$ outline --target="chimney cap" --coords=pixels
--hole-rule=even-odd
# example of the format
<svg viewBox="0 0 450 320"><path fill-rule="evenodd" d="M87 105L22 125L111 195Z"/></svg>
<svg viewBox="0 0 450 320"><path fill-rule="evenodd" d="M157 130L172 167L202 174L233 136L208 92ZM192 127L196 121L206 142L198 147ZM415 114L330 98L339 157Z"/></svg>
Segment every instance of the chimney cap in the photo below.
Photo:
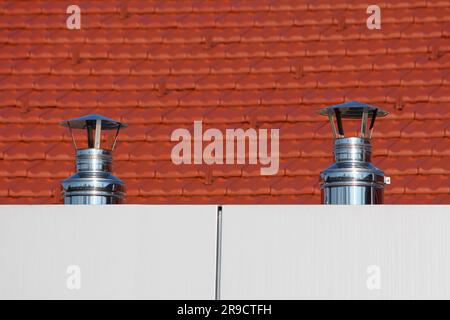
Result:
<svg viewBox="0 0 450 320"><path fill-rule="evenodd" d="M127 124L119 122L103 116L95 114L90 114L78 118L67 120L60 122L61 125L67 127L75 129L84 129L90 126L95 128L97 120L101 120L101 130L110 130L127 127Z"/></svg>
<svg viewBox="0 0 450 320"><path fill-rule="evenodd" d="M388 112L375 106L355 101L352 101L344 103L335 105L326 108L318 109L318 114L328 116L330 111L339 110L342 118L361 119L365 110L368 110L368 116L372 117L375 112L377 117L384 117L388 115Z"/></svg>

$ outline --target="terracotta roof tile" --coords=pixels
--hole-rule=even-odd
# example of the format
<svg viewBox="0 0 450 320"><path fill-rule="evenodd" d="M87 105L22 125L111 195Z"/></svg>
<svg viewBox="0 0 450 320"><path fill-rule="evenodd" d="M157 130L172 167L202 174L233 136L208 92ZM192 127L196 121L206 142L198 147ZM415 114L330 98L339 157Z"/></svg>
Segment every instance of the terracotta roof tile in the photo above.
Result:
<svg viewBox="0 0 450 320"><path fill-rule="evenodd" d="M28 168L27 173L28 178L41 178L64 179L75 173L73 172L74 168L73 161L63 161L53 162L45 160L34 161L33 165Z"/></svg>
<svg viewBox="0 0 450 320"><path fill-rule="evenodd" d="M288 204L316 204L320 203L320 199L321 198L316 195L279 195L275 196L270 196L262 197L262 199L258 202L255 203L259 204L281 204L279 203ZM249 201L249 203L254 203L256 202Z"/></svg>
<svg viewBox="0 0 450 320"><path fill-rule="evenodd" d="M401 54L402 59L398 59L399 55L377 55L372 58L368 59L367 67L369 67L368 63L372 62L373 68L375 70L390 70L394 69L395 70L408 69L407 72L414 68L418 59L417 55L409 54Z"/></svg>
<svg viewBox="0 0 450 320"><path fill-rule="evenodd" d="M235 2L230 2L232 12L253 12L268 11L271 9L271 5L273 1L269 0L245 0L247 1Z"/></svg>
<svg viewBox="0 0 450 320"><path fill-rule="evenodd" d="M286 113L287 117L287 121L291 122L302 121L321 121L324 119L318 119L316 110L320 108L318 105L305 105L302 104L298 105L290 106L289 111Z"/></svg>
<svg viewBox="0 0 450 320"><path fill-rule="evenodd" d="M430 93L429 101L434 103L439 102L444 102L448 103L450 102L450 98L448 93L449 91L449 87L447 86L441 86L436 90Z"/></svg>
<svg viewBox="0 0 450 320"><path fill-rule="evenodd" d="M317 176L300 176L296 177L285 177L274 182L271 187L271 195L296 195L313 194L315 190L319 185L319 180Z"/></svg>
<svg viewBox="0 0 450 320"><path fill-rule="evenodd" d="M37 142L18 142L9 145L11 146L8 149L4 150L4 159L10 160L29 159L45 159L46 150L51 147L51 143Z"/></svg>
<svg viewBox="0 0 450 320"><path fill-rule="evenodd" d="M373 51L368 47L373 46L373 50L380 50L383 54L384 50L374 44L375 45L370 45L370 43L366 43L362 46L359 46L359 42L354 45L349 46L353 49L349 52L349 48L345 41L332 41L333 47L330 51L330 42L314 41L310 42L302 44L306 47L306 56L311 57L318 57L327 56L325 57L334 56L343 56L347 54L367 54L368 51L372 52ZM363 50L363 52L356 52L358 48L362 48L359 50Z"/></svg>
<svg viewBox="0 0 450 320"><path fill-rule="evenodd" d="M386 168L385 173L390 176L395 175L395 176L402 175L411 175L420 173L418 168L426 159L426 157L385 157L383 160L377 163L377 166L381 168Z"/></svg>
<svg viewBox="0 0 450 320"><path fill-rule="evenodd" d="M374 130L374 137L389 138L391 138L400 137L405 129L407 127L415 121L411 120L389 120L387 117L386 120L382 120L378 122L378 126L377 127L375 132Z"/></svg>
<svg viewBox="0 0 450 320"><path fill-rule="evenodd" d="M227 188L227 195L231 196L236 195L267 195L271 194L271 185L275 179L264 177L256 177L246 178L240 177L242 178L234 179L233 181Z"/></svg>
<svg viewBox="0 0 450 320"><path fill-rule="evenodd" d="M102 90L96 90L92 92L83 92L80 94L84 97L89 96L93 100L88 100L86 104L88 105L102 107L135 107L139 105L141 100L145 95L145 92L139 91L128 91L125 95L121 92L113 91L107 91L106 93ZM65 99L73 99L73 97L67 97L66 95Z"/></svg>
<svg viewBox="0 0 450 320"><path fill-rule="evenodd" d="M439 141L439 139L426 139L428 138L420 139L411 138L409 139L403 139L397 140L389 147L388 154L396 156L415 156L413 155L422 156L432 156L432 151L434 147Z"/></svg>
<svg viewBox="0 0 450 320"><path fill-rule="evenodd" d="M327 158L308 158L292 159L287 166L286 171L286 175L292 176L305 175L317 175L326 168L333 163L333 159L329 157Z"/></svg>
<svg viewBox="0 0 450 320"><path fill-rule="evenodd" d="M440 38L443 33L443 24L435 22L433 23L428 22L426 23L418 23L410 24L407 28L402 31L401 38L406 39L415 39Z"/></svg>
<svg viewBox="0 0 450 320"><path fill-rule="evenodd" d="M125 44L117 44L105 46L99 45L95 47L100 46L97 51L94 47L87 47L91 45L83 45L87 48L83 48L80 51L80 58L97 59L105 58L116 59L147 59L149 55L148 52L148 44L131 44L127 43Z"/></svg>
<svg viewBox="0 0 450 320"><path fill-rule="evenodd" d="M83 12L85 12L91 15L92 14L109 13L113 13L117 12L117 5L122 2L118 0L106 1L108 2L102 1L89 1L84 0L76 2L83 8ZM60 13L61 9L60 5L56 2L50 1L46 1L42 6L42 12L51 14ZM137 1L128 1L128 8L133 7L129 4Z"/></svg>
<svg viewBox="0 0 450 320"><path fill-rule="evenodd" d="M23 131L21 136L23 140L28 142L37 141L61 141L65 138L69 139L68 133L63 131L59 133L59 126L47 124L43 125L35 125L33 126L28 126Z"/></svg>
<svg viewBox="0 0 450 320"><path fill-rule="evenodd" d="M314 3L310 2L307 3L307 9L310 10L320 10L318 11L327 10L331 10L334 8L334 4L331 4L330 2L322 0L318 0L320 1L315 1ZM351 5L346 1L339 0L335 2L335 4L337 9L345 10L346 9L351 8Z"/></svg>
<svg viewBox="0 0 450 320"><path fill-rule="evenodd" d="M10 144L7 142L0 142L0 159L1 161L4 157L4 151L9 148L10 148Z"/></svg>
<svg viewBox="0 0 450 320"><path fill-rule="evenodd" d="M450 194L450 187L448 183L448 177L440 175L433 175L421 176L417 175L405 186L405 191L409 193L426 193L430 194L437 193L443 193Z"/></svg>
<svg viewBox="0 0 450 320"><path fill-rule="evenodd" d="M232 180L220 178L214 178L209 183L204 180L200 179L184 179L184 182L182 191L183 195L188 196L210 195L215 196L223 196L227 194L227 189L232 182Z"/></svg>
<svg viewBox="0 0 450 320"><path fill-rule="evenodd" d="M406 188L416 176L417 175L399 175L397 176L392 176L391 179L391 184L389 185L385 188L385 192L387 196L389 195L396 194L396 195L400 194L404 195L406 191Z"/></svg>
<svg viewBox="0 0 450 320"><path fill-rule="evenodd" d="M60 143L55 143L48 147L45 153L45 159L50 161L57 160L62 160L73 161L75 153L74 147L72 142L58 142ZM73 165L75 165L74 162Z"/></svg>
<svg viewBox="0 0 450 320"><path fill-rule="evenodd" d="M419 173L424 175L428 174L432 174L449 175L450 173L450 161L449 157L437 157L435 158L429 158L419 164Z"/></svg>
<svg viewBox="0 0 450 320"><path fill-rule="evenodd" d="M147 181L151 181L152 179L146 180L148 179L135 179L127 178L123 180L126 185L126 188L127 196L131 196L132 197L137 196L141 196L140 187Z"/></svg>
<svg viewBox="0 0 450 320"><path fill-rule="evenodd" d="M389 112L389 119L392 120L413 120L415 119L417 115L415 112L415 106L418 104L408 103L404 103L404 102L400 100L395 103L393 103L379 104L379 107Z"/></svg>
<svg viewBox="0 0 450 320"><path fill-rule="evenodd" d="M183 28L208 28L215 27L217 18L220 17L220 14L214 13L190 13L192 14L180 16L180 23L182 24Z"/></svg>
<svg viewBox="0 0 450 320"><path fill-rule="evenodd" d="M168 142L164 143L146 142L139 143L134 143L130 144L130 148L129 153L130 160L149 160L153 161L160 160L170 160L170 155L173 145L173 144ZM123 148L124 147L120 146L122 150L123 153Z"/></svg>
<svg viewBox="0 0 450 320"><path fill-rule="evenodd" d="M126 7L128 12L131 13L140 13L144 14L153 13L155 12L155 1L147 1L145 2L137 0L131 0L126 2ZM119 4L115 6L115 12L119 12L121 5L123 6L123 2L120 2Z"/></svg>
<svg viewBox="0 0 450 320"><path fill-rule="evenodd" d="M167 116L167 122L182 122L186 123L190 120L191 122L195 120L201 120L205 123L222 123L239 123L247 121L247 115L254 110L250 107L219 107L208 109L201 107L195 107L193 108L185 108L174 111L173 116L176 118L173 118L171 114Z"/></svg>
<svg viewBox="0 0 450 320"><path fill-rule="evenodd" d="M397 142L398 142L397 138L378 139L377 137L373 143L373 147L372 154L375 156L385 156L389 154L390 155L391 154L392 146Z"/></svg>
<svg viewBox="0 0 450 320"><path fill-rule="evenodd" d="M216 27L222 28L223 27L251 27L255 26L255 14L253 13L249 13L245 12L241 13L235 12L231 12L224 15L223 15L219 18L216 21Z"/></svg>
<svg viewBox="0 0 450 320"><path fill-rule="evenodd" d="M34 76L32 86L30 89L41 90L71 90L75 88L75 82L78 78L71 76L61 76L45 75L40 76ZM23 77L19 75L18 77Z"/></svg>
<svg viewBox="0 0 450 320"><path fill-rule="evenodd" d="M401 194L403 195L389 195L385 196L385 203L394 204L412 204L410 203L419 204L447 204L446 198L449 196L445 194L438 194L440 195L432 194L415 194L407 195Z"/></svg>
<svg viewBox="0 0 450 320"><path fill-rule="evenodd" d="M22 125L21 125L2 124L1 126L0 124L0 139L4 141L7 141L22 140L22 134L26 127Z"/></svg>
<svg viewBox="0 0 450 320"><path fill-rule="evenodd" d="M401 86L438 86L443 84L444 76L445 72L434 70L426 70L423 69L419 70L414 70L406 74L401 80Z"/></svg>
<svg viewBox="0 0 450 320"><path fill-rule="evenodd" d="M175 3L177 2L171 1L165 1L163 2L154 2L152 11L156 14L161 13L161 14L172 13L190 13L193 11L193 7L195 4L191 1L187 1L180 4ZM150 10L151 6L147 9Z"/></svg>
<svg viewBox="0 0 450 320"><path fill-rule="evenodd" d="M323 128L325 124L322 122L298 122L293 124L289 123L284 124L280 129L280 136L284 139L312 139L317 137L317 133L319 129ZM330 131L329 129L328 127L328 131Z"/></svg>
<svg viewBox="0 0 450 320"><path fill-rule="evenodd" d="M270 10L275 11L306 11L308 8L308 4L305 2L296 1L288 0L279 0L277 1L271 2L270 6Z"/></svg>
<svg viewBox="0 0 450 320"><path fill-rule="evenodd" d="M300 146L305 143L306 140L287 140L282 143L280 143L280 155L291 158L294 157L299 157L301 154Z"/></svg>
<svg viewBox="0 0 450 320"><path fill-rule="evenodd" d="M387 102L397 102L399 98L404 102L410 102L414 103L419 102L426 102L430 101L430 94L436 91L436 87L420 87L416 87L412 88L406 87L397 87L387 92Z"/></svg>
<svg viewBox="0 0 450 320"><path fill-rule="evenodd" d="M6 2L0 5L0 105L0 203L60 203L59 181L73 172L74 149L67 131L56 125L62 120L88 113L99 113L129 123L129 128L121 132L115 155L115 173L127 183L127 203L319 203L318 173L331 163L332 149L331 131L325 119L315 114L318 108L350 100L359 100L377 105L390 111L390 116L376 124L373 142L374 163L392 177L392 184L386 187L386 203L449 203L448 177L449 137L448 91L450 62L446 58L450 49L448 42L449 9L448 1L382 1L382 31L366 29L367 4L340 0L334 1L320 0L312 2L288 0L210 1L90 1L79 1L83 13L82 30L66 30L65 6L49 1L26 3L22 1ZM170 134L175 128L192 126L193 120L203 120L205 129L213 127L223 130L231 127L280 128L280 171L270 178L259 176L259 165L197 165L175 166L170 161L171 149Z"/></svg>
<svg viewBox="0 0 450 320"><path fill-rule="evenodd" d="M176 165L170 162L162 164L161 162L156 171L156 178L186 178L190 177L194 178L203 176L203 171L199 165L191 164L186 164L182 166Z"/></svg>
<svg viewBox="0 0 450 320"><path fill-rule="evenodd" d="M416 39L393 39L387 41L385 46L388 54L401 54L405 53L409 54L414 53L418 54L423 53L428 53L429 42L428 40Z"/></svg>
<svg viewBox="0 0 450 320"><path fill-rule="evenodd" d="M431 52L425 55L417 56L416 61L415 68L420 69L443 69L448 68L450 67L450 63L448 57L448 53L441 53L438 49L437 53L438 57L433 57L431 53Z"/></svg>
<svg viewBox="0 0 450 320"><path fill-rule="evenodd" d="M443 104L427 103L419 103L411 106L414 112L415 118L419 120L425 120L432 119L436 120L443 119L450 119L450 109L445 107Z"/></svg>
<svg viewBox="0 0 450 320"><path fill-rule="evenodd" d="M36 77L32 76L20 75L10 75L0 78L0 90L33 90L35 85ZM18 103L15 97L9 101L5 101L9 105L14 105ZM18 92L18 96L27 94L23 92ZM4 94L3 92L0 93Z"/></svg>
<svg viewBox="0 0 450 320"><path fill-rule="evenodd" d="M114 166L114 172L119 176L124 179L135 178L133 179L142 178L153 178L156 176L156 172L159 168L164 166L164 164L158 162L142 161L128 161L115 161Z"/></svg>
<svg viewBox="0 0 450 320"><path fill-rule="evenodd" d="M291 72L291 60L287 59L260 59L256 64L251 67L251 73L255 74L270 73L287 73ZM282 57L286 51L282 50L281 49L280 53ZM278 45L276 44L273 46L275 47Z"/></svg>
<svg viewBox="0 0 450 320"><path fill-rule="evenodd" d="M42 121L42 116L49 111L46 109L33 109L25 107L0 107L0 123L5 123L9 124L14 123L28 123L32 124L34 123L38 123Z"/></svg>
<svg viewBox="0 0 450 320"><path fill-rule="evenodd" d="M436 140L436 142L432 147L432 155L442 156L445 155L450 155L450 148L448 148L450 141L450 140L447 136L447 138Z"/></svg>
<svg viewBox="0 0 450 320"><path fill-rule="evenodd" d="M424 121L413 121L407 126L402 129L402 136L408 138L420 138L435 137L439 137L450 136L450 132L448 129L450 122L447 120L428 120Z"/></svg>
<svg viewBox="0 0 450 320"><path fill-rule="evenodd" d="M310 74L296 75L294 72L289 74L283 75L281 77L277 77L274 88L279 89L311 89L320 86L318 83L318 75L314 74Z"/></svg>
<svg viewBox="0 0 450 320"><path fill-rule="evenodd" d="M301 157L316 157L314 158L323 157L328 157L332 154L333 146L331 139L308 139L297 143ZM293 148L292 144L290 147ZM285 144L287 143L283 143L283 145Z"/></svg>
<svg viewBox="0 0 450 320"><path fill-rule="evenodd" d="M44 179L17 178L10 184L8 188L8 195L12 197L49 197L54 196L59 189L60 180ZM41 187L45 184L46 188Z"/></svg>
<svg viewBox="0 0 450 320"><path fill-rule="evenodd" d="M3 177L9 177L13 178L18 177L26 177L27 175L28 169L35 164L35 162L26 160L0 160L0 176Z"/></svg>
<svg viewBox="0 0 450 320"><path fill-rule="evenodd" d="M31 109L38 113L39 117L38 120L32 123L48 123L57 124L63 120L69 119L77 117L88 110L87 108L61 108L48 107L44 108L37 108ZM22 116L22 121L17 122L22 122L29 123L26 121L23 119L27 119L30 112L25 112L28 110L20 107L15 109L23 110L23 114L27 115L26 117Z"/></svg>
<svg viewBox="0 0 450 320"><path fill-rule="evenodd" d="M128 127L127 128L122 130L120 134L120 140L123 141L143 141L147 140L147 136L152 129L152 128L147 125L143 125L135 124L135 125Z"/></svg>
<svg viewBox="0 0 450 320"><path fill-rule="evenodd" d="M188 182L184 179L175 179L171 178L169 179L146 179L141 181L143 181L141 185L138 189L140 195L147 196L149 195L154 196L165 196L170 195L168 196L182 195L183 191L183 186Z"/></svg>

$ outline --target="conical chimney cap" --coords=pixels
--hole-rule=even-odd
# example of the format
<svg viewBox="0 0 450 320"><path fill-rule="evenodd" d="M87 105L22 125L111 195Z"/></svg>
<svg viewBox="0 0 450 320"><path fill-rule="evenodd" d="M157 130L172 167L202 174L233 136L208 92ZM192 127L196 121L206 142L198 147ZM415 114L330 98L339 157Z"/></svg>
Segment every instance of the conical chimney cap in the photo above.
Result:
<svg viewBox="0 0 450 320"><path fill-rule="evenodd" d="M127 124L119 122L109 118L100 115L94 114L90 114L78 118L67 120L60 122L61 126L69 127L73 129L84 129L89 126L96 127L96 120L101 120L101 130L110 130L127 127Z"/></svg>
<svg viewBox="0 0 450 320"><path fill-rule="evenodd" d="M340 111L341 118L361 119L365 109L368 111L368 117L372 117L375 111L377 117L383 117L389 114L388 112L375 106L355 101L351 101L344 103L335 105L325 108L318 110L318 113L325 116L328 116L330 110L335 111L336 109Z"/></svg>

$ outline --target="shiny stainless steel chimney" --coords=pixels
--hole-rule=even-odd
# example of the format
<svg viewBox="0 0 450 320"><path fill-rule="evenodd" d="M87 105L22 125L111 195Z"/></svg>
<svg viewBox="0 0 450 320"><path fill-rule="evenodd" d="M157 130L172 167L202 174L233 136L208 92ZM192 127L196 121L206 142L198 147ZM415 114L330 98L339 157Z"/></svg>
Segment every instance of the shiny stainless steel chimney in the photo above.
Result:
<svg viewBox="0 0 450 320"><path fill-rule="evenodd" d="M122 203L125 195L124 184L122 181L111 174L112 166L112 155L117 139L118 134L121 128L125 128L127 125L99 115L91 114L79 118L61 122L61 125L68 127L76 150L76 173L62 182L62 194L65 204L117 204ZM72 129L79 129L86 130L87 138L87 148L78 148L76 138ZM115 130L112 145L101 148L102 138L108 130Z"/></svg>
<svg viewBox="0 0 450 320"><path fill-rule="evenodd" d="M384 186L390 183L389 178L385 176L383 172L370 163L371 159L371 137L376 117L385 117L388 112L367 104L356 102L348 102L319 110L319 113L328 117L332 127L334 142L334 155L335 163L320 173L322 201L323 204L349 204L353 205L374 204L383 204ZM345 137L344 134L342 119L361 119L361 125L359 137Z"/></svg>

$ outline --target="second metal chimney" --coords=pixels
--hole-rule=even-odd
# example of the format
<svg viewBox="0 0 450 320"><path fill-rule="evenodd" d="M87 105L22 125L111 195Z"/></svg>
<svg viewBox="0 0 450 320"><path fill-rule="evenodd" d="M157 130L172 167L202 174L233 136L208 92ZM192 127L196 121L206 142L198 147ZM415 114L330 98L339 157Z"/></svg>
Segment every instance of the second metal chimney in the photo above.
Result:
<svg viewBox="0 0 450 320"><path fill-rule="evenodd" d="M374 106L358 102L348 102L319 110L319 113L328 117L332 127L334 142L334 155L335 163L326 169L320 174L322 200L322 204L349 204L353 205L376 204L382 204L384 195L384 186L390 182L381 170L375 167L371 162L371 137L376 117L385 117L389 113ZM361 119L361 127L359 137L345 137L342 119Z"/></svg>
<svg viewBox="0 0 450 320"><path fill-rule="evenodd" d="M74 143L76 151L76 173L62 182L62 192L65 204L118 204L122 203L125 195L124 183L119 179L112 175L112 152L115 146L120 129L126 127L127 125L111 119L98 115L93 114L78 118L61 122L61 125L68 127ZM77 142L72 129L77 129L86 130L87 140L84 147L77 146ZM107 138L106 132L112 132L108 130L114 130L114 135L110 136L114 140L108 145L102 146L102 135Z"/></svg>

